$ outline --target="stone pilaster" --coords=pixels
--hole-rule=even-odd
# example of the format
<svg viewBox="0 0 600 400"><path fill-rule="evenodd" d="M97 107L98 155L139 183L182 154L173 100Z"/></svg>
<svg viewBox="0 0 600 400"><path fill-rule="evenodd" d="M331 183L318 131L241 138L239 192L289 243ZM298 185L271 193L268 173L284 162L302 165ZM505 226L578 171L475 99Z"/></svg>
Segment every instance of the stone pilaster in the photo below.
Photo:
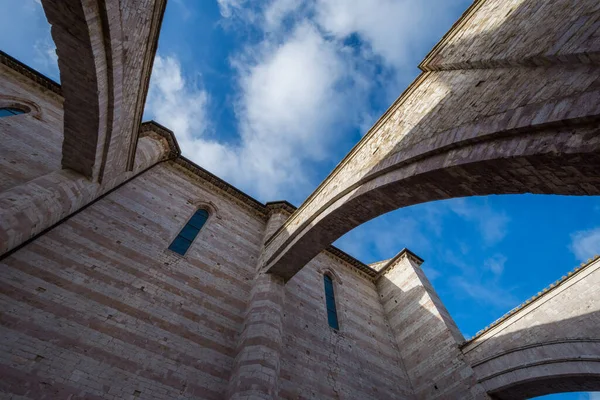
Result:
<svg viewBox="0 0 600 400"><path fill-rule="evenodd" d="M488 399L486 393L478 383L471 367L465 360L459 348L463 338L460 332L420 267L422 260L408 250L403 250L382 269L377 283L377 287L383 307L399 349L402 360L417 399L446 399L450 398L473 399Z"/></svg>
<svg viewBox="0 0 600 400"><path fill-rule="evenodd" d="M285 283L283 278L259 270L255 278L245 316L243 331L239 338L236 357L228 388L228 399L234 400L243 399L253 399L270 400L278 398L280 362L283 332L283 310L285 294ZM287 214L281 210L275 210L270 216L265 229L265 241L271 236L287 218ZM262 265L262 259L259 259L258 268Z"/></svg>

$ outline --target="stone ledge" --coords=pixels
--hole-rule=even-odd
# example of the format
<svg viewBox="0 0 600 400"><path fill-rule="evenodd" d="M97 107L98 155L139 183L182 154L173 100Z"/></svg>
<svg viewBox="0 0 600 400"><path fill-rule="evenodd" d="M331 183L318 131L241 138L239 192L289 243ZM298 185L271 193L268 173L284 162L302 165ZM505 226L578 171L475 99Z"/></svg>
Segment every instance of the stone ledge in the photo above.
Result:
<svg viewBox="0 0 600 400"><path fill-rule="evenodd" d="M32 68L28 66L4 52L0 50L0 63L29 79L41 86L53 92L62 97L63 96L61 86L60 84L51 79Z"/></svg>
<svg viewBox="0 0 600 400"><path fill-rule="evenodd" d="M153 120L151 120L142 123L139 130L139 137L143 137L149 132L153 132L161 136L166 139L170 149L169 154L169 159L175 159L181 155L181 151L174 134L171 130L167 128Z"/></svg>
<svg viewBox="0 0 600 400"><path fill-rule="evenodd" d="M181 150L173 131L153 120L142 122L139 131L139 138L150 132L154 132L167 140L170 150L169 157L172 161L231 197L239 203L247 207L258 216L264 220L268 219L268 215L276 210L280 210L291 215L297 210L295 206L284 200L268 202L264 204L181 155ZM0 63L62 97L61 85L32 68L24 64L0 50ZM367 275L371 280L377 276L377 271L360 261L334 246L329 246L325 251L359 272Z"/></svg>
<svg viewBox="0 0 600 400"><path fill-rule="evenodd" d="M393 268L398 260L404 257L406 257L415 262L420 266L424 261L423 259L408 249L404 248L395 256L387 261L387 263L378 271L372 270L376 272L375 277L374 275L374 280L378 280L382 276L384 275Z"/></svg>

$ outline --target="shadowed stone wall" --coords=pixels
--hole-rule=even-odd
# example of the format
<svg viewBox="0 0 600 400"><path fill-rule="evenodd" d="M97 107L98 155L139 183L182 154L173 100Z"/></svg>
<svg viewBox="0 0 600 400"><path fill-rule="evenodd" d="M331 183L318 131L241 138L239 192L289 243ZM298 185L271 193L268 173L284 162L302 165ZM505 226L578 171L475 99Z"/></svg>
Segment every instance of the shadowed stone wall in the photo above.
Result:
<svg viewBox="0 0 600 400"><path fill-rule="evenodd" d="M322 252L286 285L286 299L284 311L284 351L281 370L280 399L412 399L412 389L399 356L398 349L378 295L377 288L370 278ZM327 271L333 278L336 303L340 329L336 331L329 327L327 320L323 275Z"/></svg>
<svg viewBox="0 0 600 400"><path fill-rule="evenodd" d="M61 168L61 154L63 114L62 105L63 101L58 84L53 87L58 93L36 82L17 70L26 71L26 67L0 51L0 107L27 107L31 110L26 114L16 117L0 118L0 192Z"/></svg>
<svg viewBox="0 0 600 400"><path fill-rule="evenodd" d="M496 399L525 399L552 393L568 391L600 391L600 259L596 259L564 280L525 305L465 344L461 349L472 366L481 385Z"/></svg>
<svg viewBox="0 0 600 400"><path fill-rule="evenodd" d="M483 388L477 384L476 378L472 369L459 350L459 344L465 340L419 265L423 261L405 249L382 267L377 283L377 289L387 318L389 322L416 399L489 399Z"/></svg>

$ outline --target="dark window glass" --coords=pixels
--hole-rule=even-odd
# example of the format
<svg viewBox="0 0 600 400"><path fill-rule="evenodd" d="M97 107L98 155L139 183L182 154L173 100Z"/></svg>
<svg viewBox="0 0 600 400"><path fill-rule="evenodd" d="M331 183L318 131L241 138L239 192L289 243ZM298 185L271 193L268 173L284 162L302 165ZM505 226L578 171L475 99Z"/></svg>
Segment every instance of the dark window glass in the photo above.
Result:
<svg viewBox="0 0 600 400"><path fill-rule="evenodd" d="M205 210L198 210L192 217L188 223L190 225L195 227L199 230L200 230L208 218L208 212Z"/></svg>
<svg viewBox="0 0 600 400"><path fill-rule="evenodd" d="M199 229L195 227L191 226L188 222L184 227L179 234L179 236L181 236L190 241L190 242L194 240L199 231Z"/></svg>
<svg viewBox="0 0 600 400"><path fill-rule="evenodd" d="M12 108L6 107L8 108L0 108L0 118L10 116L22 114L25 112L23 111L18 109Z"/></svg>
<svg viewBox="0 0 600 400"><path fill-rule="evenodd" d="M174 240L169 247L169 249L173 251L182 255L184 255L187 251L191 244L191 241L188 240L180 236L177 236Z"/></svg>
<svg viewBox="0 0 600 400"><path fill-rule="evenodd" d="M324 275L324 283L326 303L328 322L329 326L334 329L339 330L339 325L337 315L332 278L328 275Z"/></svg>
<svg viewBox="0 0 600 400"><path fill-rule="evenodd" d="M208 213L206 210L200 209L190 219L170 245L168 249L184 256L191 245L193 241L208 218Z"/></svg>

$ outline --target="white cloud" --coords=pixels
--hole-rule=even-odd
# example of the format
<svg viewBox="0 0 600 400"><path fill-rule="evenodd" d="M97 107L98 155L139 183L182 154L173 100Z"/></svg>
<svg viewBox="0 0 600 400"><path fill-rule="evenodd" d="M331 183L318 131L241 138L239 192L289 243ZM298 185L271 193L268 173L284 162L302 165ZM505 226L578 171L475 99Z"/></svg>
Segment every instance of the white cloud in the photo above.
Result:
<svg viewBox="0 0 600 400"><path fill-rule="evenodd" d="M267 42L252 48L233 62L239 74L240 93L236 105L239 129L239 140L234 144L210 139L212 135L211 122L207 116L210 103L208 94L184 77L178 60L173 56L156 58L146 110L148 115L175 132L184 155L226 180L267 200L305 193L311 184L307 178L311 170L310 163L324 160L340 129L333 129L335 124L342 126L341 118L354 121L342 115L348 104L346 97L338 98L341 80L351 80L347 66L333 44L324 39L312 25L307 23L298 26L282 44Z"/></svg>
<svg viewBox="0 0 600 400"><path fill-rule="evenodd" d="M577 232L571 235L571 241L570 248L579 261L585 261L594 256L600 254L600 227L588 230Z"/></svg>
<svg viewBox="0 0 600 400"><path fill-rule="evenodd" d="M589 400L600 400L600 392L590 392L589 394L588 392Z"/></svg>
<svg viewBox="0 0 600 400"><path fill-rule="evenodd" d="M497 211L493 209L487 204L480 204L472 200L468 201L462 198L450 200L447 203L451 210L465 220L476 223L484 241L484 245L491 246L496 244L503 240L508 232L508 224L510 220L506 213Z"/></svg>
<svg viewBox="0 0 600 400"><path fill-rule="evenodd" d="M240 9L244 4L246 0L216 0L219 6L220 12L223 17L227 18L232 16L236 9Z"/></svg>
<svg viewBox="0 0 600 400"><path fill-rule="evenodd" d="M175 57L162 57L158 55L155 60L145 112L151 117L175 132L183 153L192 160L208 167L214 172L221 175L228 175L238 167L237 163L238 159L230 148L207 137L211 126L210 121L207 116L207 109L209 102L209 96L203 88L196 87L183 77L180 64Z"/></svg>
<svg viewBox="0 0 600 400"><path fill-rule="evenodd" d="M284 19L302 7L303 3L297 0L277 0L270 3L265 9L263 14L264 16L264 28L266 32L274 31L280 28Z"/></svg>
<svg viewBox="0 0 600 400"><path fill-rule="evenodd" d="M491 272L497 276L501 275L503 273L505 264L507 260L507 257L501 254L496 254L491 257L487 258L484 262L484 267Z"/></svg>
<svg viewBox="0 0 600 400"><path fill-rule="evenodd" d="M443 14L447 1L440 2L436 1L378 0L316 0L316 18L319 23L328 33L340 38L344 38L352 34L356 33L365 41L369 43L374 53L382 57L387 63L396 67L414 66L409 63L413 60L409 55L410 51L416 47L415 41L424 36L419 28L423 26L426 18L430 24L432 19ZM436 8L428 7L423 3L436 4Z"/></svg>

